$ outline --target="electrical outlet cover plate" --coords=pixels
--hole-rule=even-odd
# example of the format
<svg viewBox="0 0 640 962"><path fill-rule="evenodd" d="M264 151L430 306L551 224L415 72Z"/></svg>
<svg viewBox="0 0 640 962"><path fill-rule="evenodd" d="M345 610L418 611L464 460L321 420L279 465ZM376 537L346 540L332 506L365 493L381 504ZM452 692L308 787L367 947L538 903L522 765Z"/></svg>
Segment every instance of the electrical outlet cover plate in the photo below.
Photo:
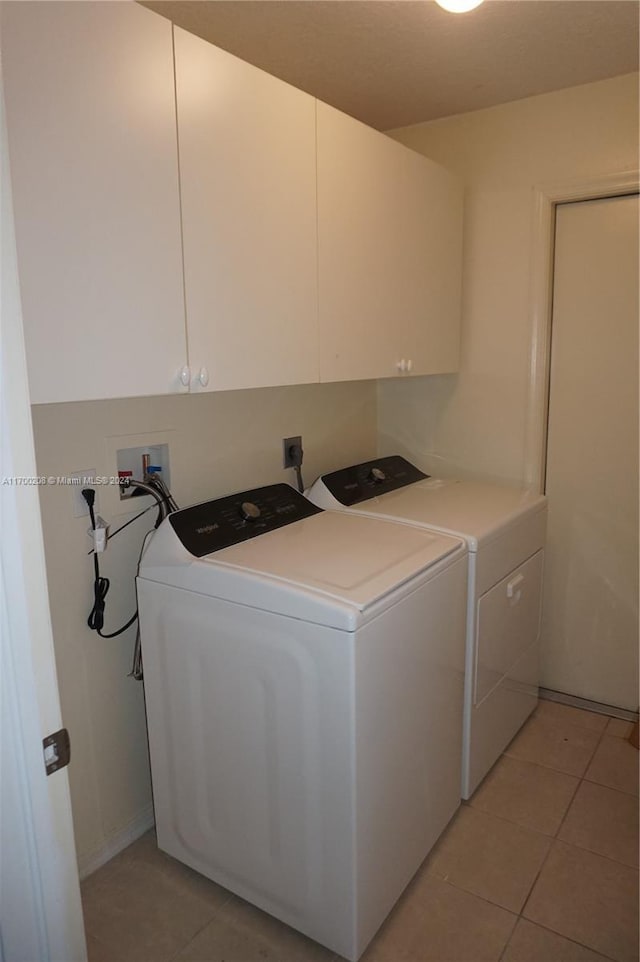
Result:
<svg viewBox="0 0 640 962"><path fill-rule="evenodd" d="M73 517L79 518L89 516L89 511L87 503L82 495L83 488L93 488L96 492L96 500L94 508L97 515L98 511L98 493L95 485L96 469L91 468L73 472L69 475L73 482L71 489L73 513Z"/></svg>
<svg viewBox="0 0 640 962"><path fill-rule="evenodd" d="M297 461L290 456L290 447L299 447L302 451L302 436L296 436L283 439L283 468L292 468L298 466Z"/></svg>

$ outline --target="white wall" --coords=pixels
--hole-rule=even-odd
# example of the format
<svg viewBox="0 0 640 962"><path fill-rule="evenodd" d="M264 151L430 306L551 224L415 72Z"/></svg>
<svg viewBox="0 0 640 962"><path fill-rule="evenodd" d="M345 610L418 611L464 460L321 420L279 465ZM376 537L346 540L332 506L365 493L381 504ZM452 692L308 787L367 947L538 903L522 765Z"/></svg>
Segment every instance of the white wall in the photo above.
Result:
<svg viewBox="0 0 640 962"><path fill-rule="evenodd" d="M281 438L301 433L305 452L303 471L307 484L319 473L375 456L376 433L376 395L373 381L149 398L33 406L38 475L55 477L90 468L107 477L117 471L109 458L114 436L170 431L171 489L180 506L280 480L295 484L293 472L281 469ZM40 490L49 589L63 719L71 734L72 760L69 770L77 851L81 873L92 870L151 823L151 799L142 686L128 677L136 628L113 640L101 639L85 625L92 601L93 564L88 556L88 518L73 518L71 488L48 484ZM142 538L156 512L150 512L115 538L102 558L102 572L113 581L107 602L106 632L122 625L135 610L133 581ZM98 493L98 509L116 527L133 515L112 515L114 488Z"/></svg>
<svg viewBox="0 0 640 962"><path fill-rule="evenodd" d="M511 483L525 482L525 439L529 399L531 249L534 187L572 182L638 167L638 73L393 131L392 136L459 174L466 187L461 367L458 375L379 382L379 453L401 452L435 474L479 477Z"/></svg>

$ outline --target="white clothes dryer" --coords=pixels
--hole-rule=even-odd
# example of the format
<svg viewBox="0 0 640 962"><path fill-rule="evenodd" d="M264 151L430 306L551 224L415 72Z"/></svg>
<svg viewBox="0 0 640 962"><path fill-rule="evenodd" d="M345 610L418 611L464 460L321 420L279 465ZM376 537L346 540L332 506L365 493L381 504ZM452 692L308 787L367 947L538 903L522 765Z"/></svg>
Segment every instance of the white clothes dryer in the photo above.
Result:
<svg viewBox="0 0 640 962"><path fill-rule="evenodd" d="M381 520L322 511L285 484L265 487L204 503L169 515L154 534L143 555L137 580L154 803L159 846L171 855L350 960L359 957L459 805L467 570L467 550L461 539Z"/></svg>
<svg viewBox="0 0 640 962"><path fill-rule="evenodd" d="M468 799L536 706L539 677L539 645L543 566L546 520L546 498L525 490L475 482L431 478L400 456L390 456L351 466L319 477L306 494L313 503L326 509L340 509L357 515L396 520L464 537L469 547L469 570L462 779L461 796Z"/></svg>

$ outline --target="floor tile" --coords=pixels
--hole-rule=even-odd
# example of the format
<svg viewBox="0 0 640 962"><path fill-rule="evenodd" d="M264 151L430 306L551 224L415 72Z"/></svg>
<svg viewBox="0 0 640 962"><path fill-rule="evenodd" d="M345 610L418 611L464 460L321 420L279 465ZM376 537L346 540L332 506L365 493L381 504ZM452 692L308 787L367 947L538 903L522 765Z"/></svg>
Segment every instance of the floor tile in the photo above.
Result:
<svg viewBox="0 0 640 962"><path fill-rule="evenodd" d="M304 936L278 920L240 899L233 897L175 958L174 962L331 962L335 957L334 953Z"/></svg>
<svg viewBox="0 0 640 962"><path fill-rule="evenodd" d="M555 721L541 717L533 717L524 727L507 748L504 754L575 776L583 776L601 737L600 733L565 721Z"/></svg>
<svg viewBox="0 0 640 962"><path fill-rule="evenodd" d="M579 782L578 778L505 755L497 763L468 803L474 808L508 820L529 829L549 835L555 835L574 795Z"/></svg>
<svg viewBox="0 0 640 962"><path fill-rule="evenodd" d="M606 734L612 736L619 737L627 739L631 733L633 726L632 722L630 722L620 719L614 718L610 718L606 730Z"/></svg>
<svg viewBox="0 0 640 962"><path fill-rule="evenodd" d="M502 958L502 962L609 962L606 958L585 947L521 918L518 922L507 948Z"/></svg>
<svg viewBox="0 0 640 962"><path fill-rule="evenodd" d="M639 752L626 740L605 734L585 774L585 778L594 782L635 795L639 795L639 786L638 782L639 774Z"/></svg>
<svg viewBox="0 0 640 962"><path fill-rule="evenodd" d="M88 934L86 938L87 950L87 956L88 962L118 962L118 959L115 957L111 948L99 942L93 937Z"/></svg>
<svg viewBox="0 0 640 962"><path fill-rule="evenodd" d="M437 846L427 864L429 874L438 876L454 885L511 911L517 912L521 909L549 849L551 840L545 836L527 830L507 821L488 815L468 806L464 806Z"/></svg>
<svg viewBox="0 0 640 962"><path fill-rule="evenodd" d="M437 878L425 873L400 902L363 956L360 962L456 962L497 962L517 920L514 915L471 894L460 890Z"/></svg>
<svg viewBox="0 0 640 962"><path fill-rule="evenodd" d="M544 719L553 723L570 724L585 728L589 730L601 733L606 729L609 720L609 716L577 708L560 703L540 699L535 713L535 717Z"/></svg>
<svg viewBox="0 0 640 962"><path fill-rule="evenodd" d="M116 962L167 962L213 917L216 909L231 897L227 891L158 850L153 836L147 836L130 847L83 882L81 887L86 933L93 942L93 956L102 962L111 958Z"/></svg>
<svg viewBox="0 0 640 962"><path fill-rule="evenodd" d="M208 901L213 899L216 905L231 898L231 893L158 848L155 830L152 829L139 838L82 883L83 893L93 887L102 885L114 878L121 884L136 879L138 875L150 872L154 875L158 875L174 886L180 885L185 892Z"/></svg>
<svg viewBox="0 0 640 962"><path fill-rule="evenodd" d="M637 868L639 836L638 823L638 802L637 797L583 780L580 786L558 835L561 840Z"/></svg>
<svg viewBox="0 0 640 962"><path fill-rule="evenodd" d="M619 962L638 962L638 872L629 867L556 840L523 912L525 917Z"/></svg>

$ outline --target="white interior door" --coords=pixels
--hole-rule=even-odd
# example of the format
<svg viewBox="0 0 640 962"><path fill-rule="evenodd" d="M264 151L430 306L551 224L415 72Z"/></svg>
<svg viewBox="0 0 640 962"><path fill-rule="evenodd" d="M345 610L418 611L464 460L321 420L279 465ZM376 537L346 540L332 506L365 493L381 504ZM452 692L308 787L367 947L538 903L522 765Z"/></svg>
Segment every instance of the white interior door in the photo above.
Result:
<svg viewBox="0 0 640 962"><path fill-rule="evenodd" d="M627 709L638 707L638 196L633 195L561 205L557 209L546 481L549 511L542 627L543 686Z"/></svg>
<svg viewBox="0 0 640 962"><path fill-rule="evenodd" d="M0 83L1 256L0 299L0 617L0 962L84 962L86 951L66 768L46 776L42 739L62 727L51 629L37 484L21 484L12 479L35 478L36 472L18 285L2 91Z"/></svg>

